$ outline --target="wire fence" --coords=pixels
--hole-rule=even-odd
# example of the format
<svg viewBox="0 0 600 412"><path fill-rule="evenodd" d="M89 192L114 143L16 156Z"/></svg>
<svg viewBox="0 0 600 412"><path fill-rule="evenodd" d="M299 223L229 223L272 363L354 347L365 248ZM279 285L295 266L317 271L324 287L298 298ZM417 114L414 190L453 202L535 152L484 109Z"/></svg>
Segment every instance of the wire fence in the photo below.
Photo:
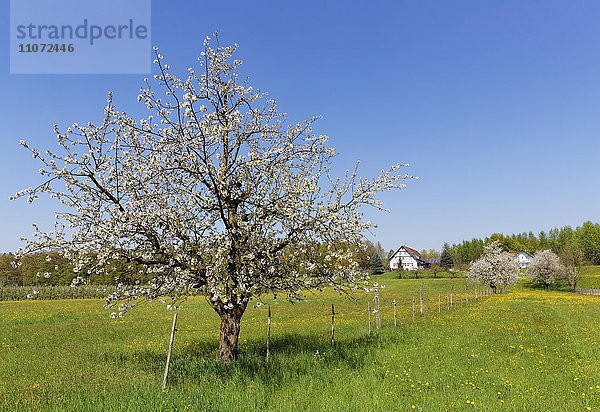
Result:
<svg viewBox="0 0 600 412"><path fill-rule="evenodd" d="M373 300L372 294L366 299L332 303L322 299L319 305L311 305L311 310L279 311L277 306L264 305L251 316L244 316L244 325L253 329L264 327L274 328L278 330L295 325L302 328L306 322L323 324L323 335L328 335L328 329L333 333L344 332L343 327L363 325L365 332L369 334L383 327L394 327L404 324L416 322L430 314L443 312L487 298L493 294L491 290L483 288L467 290L457 293L453 290L441 292L424 291L422 287L412 292L404 292L401 296L383 295L379 297L378 302ZM79 341L76 335L71 342L52 342L52 337L43 342L0 342L0 350L30 350L41 349L66 350L116 345L116 341L105 339ZM111 290L107 287L95 287L87 285L76 288L65 286L44 287L31 299L102 298ZM184 317L175 331L183 333L199 333L207 335L214 333L218 322L200 322L196 319L188 319ZM138 333L133 333L136 341L145 340L149 342L164 341L166 332L150 332L141 328ZM6 300L13 293L22 298L22 287L0 288ZM129 341L121 341L125 346ZM274 316L270 321L271 311Z"/></svg>
<svg viewBox="0 0 600 412"><path fill-rule="evenodd" d="M453 288L450 292L444 294L444 299L442 292L424 294L422 284L416 294L404 296L400 300L396 298L384 300L378 291L374 293L372 299L368 299L365 308L342 311L337 310L334 303L330 303L331 311L312 313L307 311L301 312L301 317L305 318L309 316L312 323L322 322L324 331L329 330L328 345L332 348L336 346L336 332L341 323L340 318L352 319L352 323L360 322L361 318L365 321L366 333L370 335L383 327L382 318L382 312L393 313L393 328L399 327L398 314L399 305L403 310L408 300L410 304L410 312L413 325L427 313L433 312L438 313L454 310L456 306L467 306L486 299L494 293L488 288L476 288L470 291L466 286L464 292L455 293ZM163 389L167 389L169 369L176 333L192 332L196 330L186 327L182 328L177 326L178 313L174 313L173 320L167 352L163 383ZM271 306L267 305L267 316L259 320L265 323L266 329L264 358L267 363L271 356L271 331L275 324L272 317L273 312ZM292 319L298 317L289 314L278 320L280 324L289 326ZM327 320L322 318L330 319L329 328L327 328ZM406 315L404 310L402 315ZM445 299L445 305L442 304Z"/></svg>
<svg viewBox="0 0 600 412"><path fill-rule="evenodd" d="M322 331L323 344L333 348L337 345L336 334L351 326L353 335L363 329L365 335L372 335L382 328L394 328L409 324L417 325L430 316L449 312L462 307L467 309L476 303L486 300L495 293L490 289L480 285L458 291L454 288L443 291L424 290L422 285L415 290L402 292L397 295L389 294L370 293L366 298L343 302L321 298L318 305L312 305L304 310L290 311L278 311L277 306L263 305L249 320L247 316L243 323L257 330L264 326L265 362L272 356L271 329L289 329L296 323L322 324ZM31 292L32 288L20 286L0 287L0 300L102 298L113 291L115 287L83 285L78 287L60 286L46 286L34 289L36 293ZM168 371L174 344L177 340L176 334L197 333L209 334L215 332L216 322L197 321L199 319L187 320L177 325L177 315L179 311L175 309L173 324L169 330L149 332L141 328L135 338L136 342L146 341L152 344L160 343L157 348L161 351L167 349L163 387L167 387ZM49 339L43 342L36 341L13 343L2 341L0 345L0 353L4 351L30 351L38 349L63 350L89 349L106 347L114 351L114 345L129 345L131 340L116 342L110 339L78 341L76 336L72 342L53 342ZM600 295L600 289L576 289L577 293ZM27 289L29 294L23 296Z"/></svg>
<svg viewBox="0 0 600 412"><path fill-rule="evenodd" d="M589 289L575 288L575 292L580 294L589 295L600 296L600 289Z"/></svg>
<svg viewBox="0 0 600 412"><path fill-rule="evenodd" d="M400 297L382 296L377 292L373 295L369 295L367 300L354 300L355 307L339 309L345 305L338 303L338 308L332 303L321 302L324 306L313 306L317 311L300 311L292 312L286 311L280 315L276 312L277 322L272 321L272 306L266 305L267 314L261 311L251 321L254 327L259 328L261 324L266 326L265 347L265 361L269 363L269 358L273 356L271 346L271 329L289 326L298 321L306 321L309 316L310 323L323 323L323 334L331 348L336 346L336 333L342 328L363 324L365 333L369 336L385 326L395 328L400 325L409 323L416 324L428 314L452 311L459 306L468 306L488 298L494 293L488 288L465 289L457 294L453 287L450 291L439 292L424 291L422 285L413 293L403 293ZM161 342L159 346L161 351L166 347L167 351L163 383L163 388L167 387L169 370L176 333L205 333L214 332L214 325L210 326L206 322L198 324L192 323L177 326L178 311L175 311L168 341L166 331L152 333L142 330L135 340L141 340L154 343ZM116 342L110 339L63 342L54 342L47 339L43 342L27 342L11 343L4 340L0 343L0 353L6 351L34 351L42 349L57 351L65 351L81 349L90 350L105 347L113 351ZM100 298L111 292L109 287L101 287L85 285L75 288L64 286L49 286L41 288L32 296L26 296L26 299ZM2 299L22 300L23 287L0 288ZM120 344L129 346L129 342L121 341ZM332 309L325 312L325 306ZM386 321L382 321L384 313Z"/></svg>

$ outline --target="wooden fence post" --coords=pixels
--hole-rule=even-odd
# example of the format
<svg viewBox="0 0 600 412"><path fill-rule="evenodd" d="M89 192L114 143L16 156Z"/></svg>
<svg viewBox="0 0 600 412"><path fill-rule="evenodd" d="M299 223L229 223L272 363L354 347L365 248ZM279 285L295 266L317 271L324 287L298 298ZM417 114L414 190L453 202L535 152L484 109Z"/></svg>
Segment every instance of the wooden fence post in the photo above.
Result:
<svg viewBox="0 0 600 412"><path fill-rule="evenodd" d="M441 294L438 294L438 313L441 313Z"/></svg>
<svg viewBox="0 0 600 412"><path fill-rule="evenodd" d="M379 329L381 328L381 324L380 305L380 301L378 288L375 296L374 299L374 310L375 314L376 328Z"/></svg>
<svg viewBox="0 0 600 412"><path fill-rule="evenodd" d="M335 313L334 304L332 304L331 311L331 346L332 348L335 344L335 340L334 338L335 332Z"/></svg>
<svg viewBox="0 0 600 412"><path fill-rule="evenodd" d="M397 325L397 303L395 299L394 299L392 303L393 303L393 307L394 323L394 327L398 326Z"/></svg>
<svg viewBox="0 0 600 412"><path fill-rule="evenodd" d="M177 313L174 314L174 315L171 333L169 343L166 363L163 381L163 390L165 390L167 386L167 382L170 362L172 351L173 344L176 330L177 318Z"/></svg>
<svg viewBox="0 0 600 412"><path fill-rule="evenodd" d="M270 304L268 307L267 332L266 349L266 361L268 362L270 354L270 345L271 325L271 313Z"/></svg>
<svg viewBox="0 0 600 412"><path fill-rule="evenodd" d="M368 333L370 336L371 332L371 311L370 302L368 302L368 310L367 308L368 316Z"/></svg>
<svg viewBox="0 0 600 412"><path fill-rule="evenodd" d="M423 312L423 287L421 284L420 289L420 313L422 316Z"/></svg>
<svg viewBox="0 0 600 412"><path fill-rule="evenodd" d="M475 290L475 300L478 301L478 291L476 287Z"/></svg>
<svg viewBox="0 0 600 412"><path fill-rule="evenodd" d="M453 295L454 294L450 293L450 308L454 307L453 306Z"/></svg>
<svg viewBox="0 0 600 412"><path fill-rule="evenodd" d="M415 321L415 298L413 295L412 300L412 318L414 324Z"/></svg>

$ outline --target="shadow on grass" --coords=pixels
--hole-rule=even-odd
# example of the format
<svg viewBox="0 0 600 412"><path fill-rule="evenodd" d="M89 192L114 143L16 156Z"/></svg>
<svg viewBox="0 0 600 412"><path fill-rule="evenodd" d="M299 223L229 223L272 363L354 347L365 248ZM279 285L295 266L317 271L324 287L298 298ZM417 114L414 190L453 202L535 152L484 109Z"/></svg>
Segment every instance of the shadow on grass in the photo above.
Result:
<svg viewBox="0 0 600 412"><path fill-rule="evenodd" d="M304 375L319 375L320 371L325 375L335 368L358 370L373 362L372 350L379 347L401 342L405 335L396 329L393 333L382 331L378 334L339 341L334 347L324 344L322 336L291 334L283 335L272 340L269 361L265 362L265 342L256 340L247 342L241 347L237 362L230 364L223 364L217 357L217 346L215 341L201 340L193 344L189 344L182 348L175 348L171 362L169 377L170 386L176 386L187 383L213 380L243 382L258 381L264 383L274 384L278 386ZM164 369L166 354L145 350L111 355L105 360L130 367L140 369L161 378Z"/></svg>
<svg viewBox="0 0 600 412"><path fill-rule="evenodd" d="M519 285L527 289L537 290L542 291L552 291L569 292L573 292L572 288L569 285L566 281L559 280L552 284L547 288L544 285L532 282L530 279L522 279Z"/></svg>

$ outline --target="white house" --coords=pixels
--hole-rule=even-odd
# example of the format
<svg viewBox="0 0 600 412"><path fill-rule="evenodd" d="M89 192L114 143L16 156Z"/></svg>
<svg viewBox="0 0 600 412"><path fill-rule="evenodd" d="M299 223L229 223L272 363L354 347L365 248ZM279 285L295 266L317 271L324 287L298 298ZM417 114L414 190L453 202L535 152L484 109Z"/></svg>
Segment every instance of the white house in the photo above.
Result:
<svg viewBox="0 0 600 412"><path fill-rule="evenodd" d="M416 270L426 268L430 266L430 263L425 260L419 252L407 246L403 245L393 254L389 260L390 269L395 270L400 267L405 270Z"/></svg>
<svg viewBox="0 0 600 412"><path fill-rule="evenodd" d="M520 268L526 268L530 265L529 264L533 258L530 254L524 251L521 251L512 255L515 262L519 267Z"/></svg>

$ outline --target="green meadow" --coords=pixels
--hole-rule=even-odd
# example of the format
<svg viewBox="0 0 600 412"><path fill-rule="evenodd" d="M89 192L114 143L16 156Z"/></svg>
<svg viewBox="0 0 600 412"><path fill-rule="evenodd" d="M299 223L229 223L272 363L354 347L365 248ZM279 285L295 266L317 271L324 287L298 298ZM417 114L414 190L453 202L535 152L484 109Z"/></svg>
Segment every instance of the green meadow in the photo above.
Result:
<svg viewBox="0 0 600 412"><path fill-rule="evenodd" d="M590 266L582 268L581 273L582 277L578 283L578 287L582 288L593 289L600 289L600 266Z"/></svg>
<svg viewBox="0 0 600 412"><path fill-rule="evenodd" d="M600 297L579 295L563 290L544 291L522 282L503 294L475 300L474 287L462 278L399 279L390 272L375 279L386 287L381 290L382 329L376 329L372 314L372 333L368 334L367 302L373 305L372 294L361 292L349 297L326 291L307 295L305 301L294 304L279 299L253 303L243 318L239 360L234 365L222 365L216 358L218 318L202 297L191 298L177 311L179 318L167 391L161 387L173 311L158 302L139 306L123 318L111 319L100 300L48 300L0 302L0 411L102 411L226 411L286 411L291 410L314 411L579 411L600 410ZM270 361L265 362L266 316L269 305L273 315ZM331 303L337 312L335 346L330 348ZM600 280L599 267L586 269L582 285ZM419 314L419 286L424 290L424 314ZM397 301L397 327L393 323L392 300ZM412 320L412 298L416 301L416 318ZM453 307L449 310L447 295L453 293ZM466 303L465 287L470 295Z"/></svg>

